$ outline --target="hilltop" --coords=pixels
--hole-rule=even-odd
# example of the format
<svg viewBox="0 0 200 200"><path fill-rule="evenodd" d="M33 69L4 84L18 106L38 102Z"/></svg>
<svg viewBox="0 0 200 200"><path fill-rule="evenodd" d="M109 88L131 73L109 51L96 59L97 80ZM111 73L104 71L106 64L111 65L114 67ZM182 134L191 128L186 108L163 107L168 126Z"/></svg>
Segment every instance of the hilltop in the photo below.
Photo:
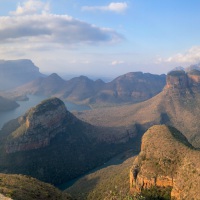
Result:
<svg viewBox="0 0 200 200"><path fill-rule="evenodd" d="M155 187L161 188L156 191L161 191L165 194L165 199L169 199L173 198L178 200L195 199L199 199L200 194L199 189L200 185L200 151L195 149L179 131L174 128L163 125L158 125L150 128L143 136L142 141L141 152L135 160L132 168L130 172L130 186L132 192L140 192L145 195L152 194L147 190L155 191Z"/></svg>

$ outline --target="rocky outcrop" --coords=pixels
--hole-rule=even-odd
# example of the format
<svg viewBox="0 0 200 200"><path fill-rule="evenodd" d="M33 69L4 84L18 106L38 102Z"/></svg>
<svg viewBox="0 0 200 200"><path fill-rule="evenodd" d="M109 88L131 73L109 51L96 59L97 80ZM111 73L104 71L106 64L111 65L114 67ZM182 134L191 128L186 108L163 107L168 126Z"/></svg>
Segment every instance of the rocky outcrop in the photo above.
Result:
<svg viewBox="0 0 200 200"><path fill-rule="evenodd" d="M200 178L200 151L196 150L189 144L187 140L182 134L172 127L168 127L164 125L160 126L157 125L150 128L144 135L142 139L142 144L141 151L138 157L135 159L134 164L130 171L130 187L131 191L139 193L145 189L150 189L155 186L160 187L172 187L171 197L179 200L194 199L198 199L200 194L199 190Z"/></svg>
<svg viewBox="0 0 200 200"><path fill-rule="evenodd" d="M16 88L16 87L29 82L40 77L44 77L44 75L39 72L39 68L35 66L33 62L30 60L26 59L22 59L20 60L0 60L0 90L6 90L14 88Z"/></svg>
<svg viewBox="0 0 200 200"><path fill-rule="evenodd" d="M186 72L182 70L180 71L173 71L169 73L168 72L167 78L167 82L166 87L168 88L172 88L183 89L187 87L188 87L188 77L186 73L184 73Z"/></svg>
<svg viewBox="0 0 200 200"><path fill-rule="evenodd" d="M69 115L63 102L56 98L52 98L43 102L37 106L29 110L24 116L20 117L18 121L20 125L20 127L12 133L7 143L6 148L6 153L11 153L15 152L41 148L46 146L50 144L51 139L55 137L57 133L64 131L63 123L67 123L67 119Z"/></svg>
<svg viewBox="0 0 200 200"><path fill-rule="evenodd" d="M183 90L190 89L190 90L194 87L200 86L200 71L195 69L185 72L184 70L174 71L169 72L167 76L167 81L166 88L170 88L178 90Z"/></svg>

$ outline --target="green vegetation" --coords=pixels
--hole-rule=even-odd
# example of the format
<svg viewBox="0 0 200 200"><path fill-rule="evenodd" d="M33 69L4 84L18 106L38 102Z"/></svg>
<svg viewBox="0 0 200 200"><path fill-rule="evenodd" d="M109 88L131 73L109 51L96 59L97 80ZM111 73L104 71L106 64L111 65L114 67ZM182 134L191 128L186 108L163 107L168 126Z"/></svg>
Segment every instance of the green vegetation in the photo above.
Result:
<svg viewBox="0 0 200 200"><path fill-rule="evenodd" d="M140 195L144 197L145 200L170 200L171 198L171 193L172 187L155 187L155 186L149 189L146 189L142 190L142 191Z"/></svg>
<svg viewBox="0 0 200 200"><path fill-rule="evenodd" d="M66 190L65 191L71 194L71 195L79 200L103 200L101 199L109 200L113 199L120 200L130 200L133 198L129 193L129 171L132 165L134 158L130 158L126 160L121 164L117 165L112 165L85 176L78 181L71 187Z"/></svg>
<svg viewBox="0 0 200 200"><path fill-rule="evenodd" d="M7 197L13 198L15 200L66 200L72 200L72 198L67 193L63 193L51 185L46 183L44 183L36 179L26 176L20 175L0 174L0 193Z"/></svg>

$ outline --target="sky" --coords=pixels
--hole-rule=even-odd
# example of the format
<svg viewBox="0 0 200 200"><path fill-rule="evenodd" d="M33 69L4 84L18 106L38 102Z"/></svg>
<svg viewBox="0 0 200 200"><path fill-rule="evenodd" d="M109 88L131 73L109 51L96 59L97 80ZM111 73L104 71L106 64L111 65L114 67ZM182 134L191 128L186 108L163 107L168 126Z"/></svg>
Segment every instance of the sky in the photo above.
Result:
<svg viewBox="0 0 200 200"><path fill-rule="evenodd" d="M130 72L139 71L157 74L166 73L175 67L180 66L186 67L186 66L200 62L200 0L185 1L181 0L138 0L116 1L103 0L99 1L93 0L20 0L0 0L0 59L8 60L11 59L30 59L39 67L41 72L46 73L56 73L76 76L80 75L84 75L96 77L115 77Z"/></svg>

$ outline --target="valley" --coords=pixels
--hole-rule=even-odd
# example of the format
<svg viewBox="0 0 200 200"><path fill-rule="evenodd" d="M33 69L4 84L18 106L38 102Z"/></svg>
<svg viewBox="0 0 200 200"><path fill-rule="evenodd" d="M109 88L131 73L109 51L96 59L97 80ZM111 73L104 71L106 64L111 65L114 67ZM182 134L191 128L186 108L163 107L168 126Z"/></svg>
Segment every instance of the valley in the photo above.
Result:
<svg viewBox="0 0 200 200"><path fill-rule="evenodd" d="M0 129L2 128L4 124L13 119L15 119L20 116L24 114L26 111L32 107L36 106L38 104L43 100L47 98L48 97L43 96L33 95L27 95L27 97L28 99L24 101L17 101L17 104L15 104L19 106L15 108L10 110L4 111L0 111ZM66 106L69 111L81 111L90 109L90 107L85 105L78 105L70 102L66 102L66 101L64 102Z"/></svg>
<svg viewBox="0 0 200 200"><path fill-rule="evenodd" d="M0 171L3 177L7 176L12 179L10 174L22 174L56 186L65 191L54 190L56 195L64 195L64 199L92 200L97 199L132 199L137 200L141 198L148 199L156 199L155 195L166 200L173 198L178 200L187 199L191 196L194 200L198 200L199 162L200 135L199 131L200 127L198 122L200 117L200 70L192 68L185 70L173 70L165 76L152 75L138 72L127 73L106 84L100 80L94 81L82 76L67 81L62 79L55 73L45 77L39 77L34 80L9 91L0 93L4 95L3 100L14 105L11 110L0 111L0 118L2 128L0 132ZM10 198L20 199L20 188L13 192L7 185L0 193ZM32 199L37 197L30 197L30 188L28 193L23 192L25 197ZM23 182L25 178L13 175L13 178ZM161 81L157 90L153 85ZM45 192L54 198L52 193L49 190ZM189 174L187 178L183 177L185 173ZM20 97L23 101L16 101ZM105 91L107 96L102 95ZM152 86L154 90L150 91ZM148 84L148 88L144 89ZM185 183L181 181L183 178Z"/></svg>
<svg viewBox="0 0 200 200"><path fill-rule="evenodd" d="M105 0L101 1L93 0L76 1L68 0L57 1L49 0L0 0L0 200L200 200L200 45L199 41L200 29L200 1L196 0L192 1L173 0L163 1L132 0L117 1Z"/></svg>

